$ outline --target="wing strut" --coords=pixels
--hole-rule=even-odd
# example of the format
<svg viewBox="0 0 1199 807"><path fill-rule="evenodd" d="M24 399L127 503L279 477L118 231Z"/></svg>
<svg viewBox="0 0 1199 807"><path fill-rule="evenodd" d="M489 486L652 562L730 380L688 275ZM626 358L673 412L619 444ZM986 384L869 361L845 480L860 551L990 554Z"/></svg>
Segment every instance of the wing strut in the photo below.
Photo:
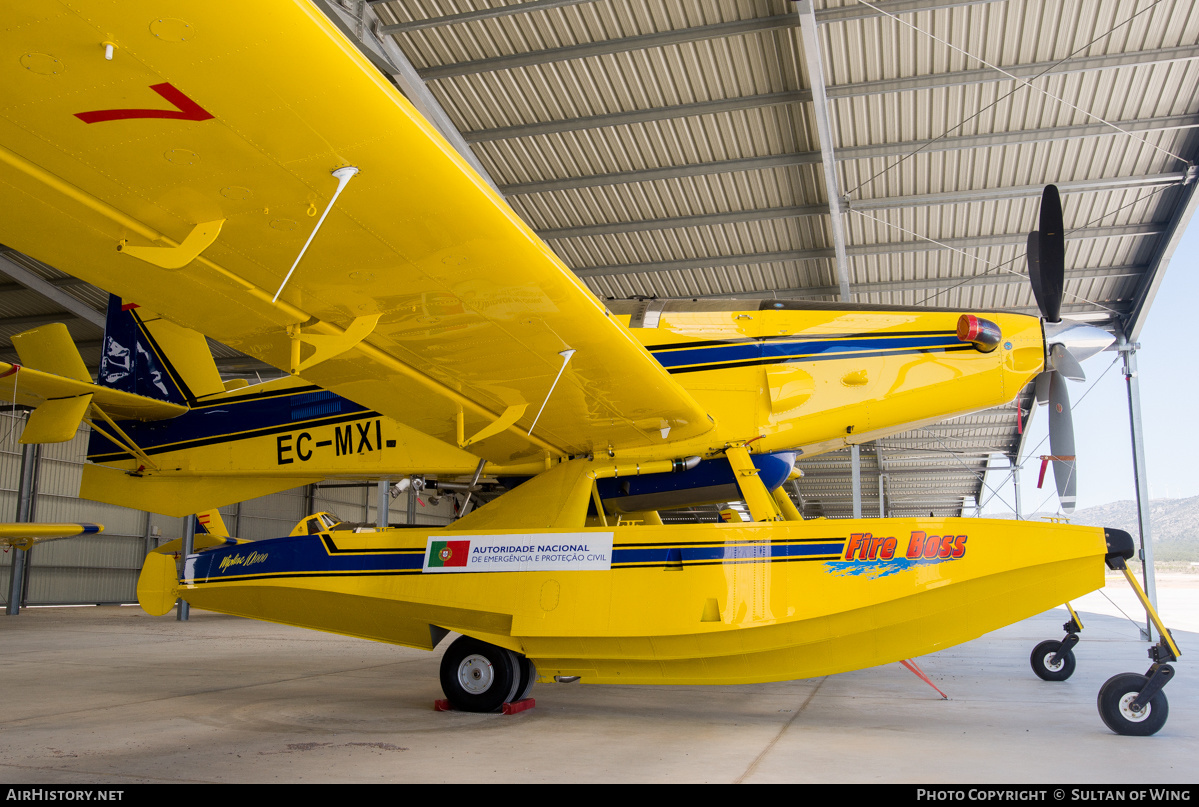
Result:
<svg viewBox="0 0 1199 807"><path fill-rule="evenodd" d="M104 430L89 417L84 418L92 429L98 432L115 445L119 446L128 451L142 463L143 468L148 467L156 470L160 470L158 465L151 460L137 445L116 423L113 419L97 406L92 404L91 409L101 417L121 437L118 438Z"/></svg>
<svg viewBox="0 0 1199 807"><path fill-rule="evenodd" d="M333 176L338 179L338 186L324 212L311 233L293 264L272 299L272 303L276 302L284 287L292 275L296 267L302 258L313 239L321 227L335 202L349 180L359 172L359 168L348 166L332 171Z"/></svg>
<svg viewBox="0 0 1199 807"><path fill-rule="evenodd" d="M558 352L563 357L564 361L544 401L527 433L531 437L536 424L567 365L576 351L573 348Z"/></svg>

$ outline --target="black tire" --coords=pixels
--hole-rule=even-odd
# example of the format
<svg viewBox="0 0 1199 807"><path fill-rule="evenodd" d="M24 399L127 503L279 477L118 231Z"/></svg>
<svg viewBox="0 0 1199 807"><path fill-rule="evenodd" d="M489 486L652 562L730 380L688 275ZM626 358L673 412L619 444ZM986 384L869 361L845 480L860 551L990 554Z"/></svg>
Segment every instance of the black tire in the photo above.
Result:
<svg viewBox="0 0 1199 807"><path fill-rule="evenodd" d="M537 673L536 668L532 661L522 655L517 656L520 667L520 673L517 693L512 701L520 701L528 698L530 694L537 677Z"/></svg>
<svg viewBox="0 0 1199 807"><path fill-rule="evenodd" d="M520 680L520 667L515 654L510 651L463 635L453 642L443 656L440 669L440 679L444 694L456 710L473 712L496 712L515 697Z"/></svg>
<svg viewBox="0 0 1199 807"><path fill-rule="evenodd" d="M1164 692L1159 691L1140 714L1132 712L1128 707L1149 680L1146 676L1134 673L1125 673L1111 677L1100 689L1097 700L1098 710L1103 721L1110 729L1118 734L1130 736L1151 736L1164 726L1168 717L1168 702Z"/></svg>
<svg viewBox="0 0 1199 807"><path fill-rule="evenodd" d="M1072 649L1067 649L1055 666L1051 660L1058 651L1062 643L1055 640L1047 640L1037 645L1032 652L1030 658L1030 664L1035 674L1042 679L1048 681L1064 681L1071 677L1076 667L1076 660Z"/></svg>

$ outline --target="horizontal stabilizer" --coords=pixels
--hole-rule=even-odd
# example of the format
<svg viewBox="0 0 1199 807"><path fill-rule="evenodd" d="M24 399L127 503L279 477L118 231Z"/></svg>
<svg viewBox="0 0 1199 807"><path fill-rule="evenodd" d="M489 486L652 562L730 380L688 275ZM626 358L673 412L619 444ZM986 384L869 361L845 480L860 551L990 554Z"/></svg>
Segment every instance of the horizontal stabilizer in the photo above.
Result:
<svg viewBox="0 0 1199 807"><path fill-rule="evenodd" d="M76 397L50 400L41 404L30 414L28 421L19 441L22 444L37 444L66 442L74 437L91 404L93 395L87 394Z"/></svg>
<svg viewBox="0 0 1199 807"><path fill-rule="evenodd" d="M0 363L0 400L11 401L20 405L36 408L51 400L91 395L92 402L116 420L159 420L177 417L187 411L187 407L113 389L109 389L93 383L51 373L16 364Z"/></svg>
<svg viewBox="0 0 1199 807"><path fill-rule="evenodd" d="M11 341L20 358L21 364L28 368L88 383L92 380L68 330L62 323L53 323L13 336Z"/></svg>
<svg viewBox="0 0 1199 807"><path fill-rule="evenodd" d="M139 604L146 613L155 616L165 615L172 609L178 597L178 580L175 560L171 555L152 552L145 559L137 584L137 595Z"/></svg>

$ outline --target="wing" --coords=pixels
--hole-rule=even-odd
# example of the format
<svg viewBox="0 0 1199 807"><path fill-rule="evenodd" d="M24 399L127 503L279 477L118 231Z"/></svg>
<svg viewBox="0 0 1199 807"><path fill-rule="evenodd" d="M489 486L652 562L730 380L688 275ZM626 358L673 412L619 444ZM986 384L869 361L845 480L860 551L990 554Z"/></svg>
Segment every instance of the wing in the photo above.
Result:
<svg viewBox="0 0 1199 807"><path fill-rule="evenodd" d="M8 547L16 547L27 550L36 543L79 535L96 534L103 532L103 525L89 523L67 524L3 523L0 527L0 543Z"/></svg>
<svg viewBox="0 0 1199 807"><path fill-rule="evenodd" d="M19 4L0 36L5 93L0 100L0 181L4 181L0 241L199 331L440 439L460 445L493 432L470 450L494 462L603 450L670 453L669 443L705 434L713 425L707 414L368 62L308 2L232 4L209 0L175 3L166 19L157 3L86 0L66 6L55 3ZM343 188L275 302L271 302L340 184L331 172L350 165L360 170ZM112 60L105 60L103 42L116 44ZM273 31L263 40L246 32Z"/></svg>

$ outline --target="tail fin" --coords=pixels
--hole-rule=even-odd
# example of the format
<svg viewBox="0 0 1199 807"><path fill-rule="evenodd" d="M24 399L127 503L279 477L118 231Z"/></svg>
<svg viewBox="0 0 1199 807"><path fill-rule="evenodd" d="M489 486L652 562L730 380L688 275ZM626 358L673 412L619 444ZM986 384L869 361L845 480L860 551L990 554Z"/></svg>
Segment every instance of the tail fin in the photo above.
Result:
<svg viewBox="0 0 1199 807"><path fill-rule="evenodd" d="M97 381L100 385L180 405L191 406L200 398L221 392L225 389L205 338L197 332L173 324L133 304L123 304L120 298L114 295L109 300L101 360Z"/></svg>
<svg viewBox="0 0 1199 807"><path fill-rule="evenodd" d="M196 514L197 518L197 532L201 532L216 537L228 538L230 535L225 525L218 509L211 509Z"/></svg>

